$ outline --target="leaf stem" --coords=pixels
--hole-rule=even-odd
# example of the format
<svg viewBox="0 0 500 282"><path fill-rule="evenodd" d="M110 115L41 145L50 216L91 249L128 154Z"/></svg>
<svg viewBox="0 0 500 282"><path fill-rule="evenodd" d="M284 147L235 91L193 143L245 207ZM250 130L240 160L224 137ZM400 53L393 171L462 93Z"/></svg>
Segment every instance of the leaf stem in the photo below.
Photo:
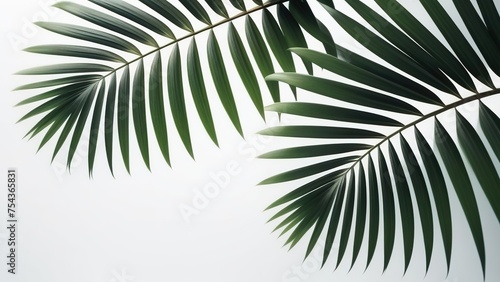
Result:
<svg viewBox="0 0 500 282"><path fill-rule="evenodd" d="M257 6L228 18L224 19L223 20L212 25L207 26L197 31L188 34L184 36L174 40L166 44L148 52L120 66L109 73L103 76L99 81L107 77L121 69L139 60L159 51L165 48L182 41L219 26L235 20L239 18L253 13L274 5L290 1L291 0L272 0L265 3L261 6Z"/></svg>
<svg viewBox="0 0 500 282"><path fill-rule="evenodd" d="M437 116L439 114L467 103L487 97L493 95L500 94L500 88L499 88L488 91L479 93L459 100L455 102L449 104L435 111L421 117L397 130L383 139L366 152L365 154L361 155L351 167L350 169L346 170L346 174L349 171L365 157L369 155L372 151L380 146L385 142L391 138L399 134L403 131L429 118Z"/></svg>

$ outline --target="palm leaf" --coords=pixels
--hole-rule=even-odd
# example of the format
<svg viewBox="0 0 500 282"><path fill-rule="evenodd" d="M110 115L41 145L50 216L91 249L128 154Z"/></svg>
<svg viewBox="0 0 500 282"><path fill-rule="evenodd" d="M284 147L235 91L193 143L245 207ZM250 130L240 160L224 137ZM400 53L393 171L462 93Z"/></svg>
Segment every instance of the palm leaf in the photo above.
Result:
<svg viewBox="0 0 500 282"><path fill-rule="evenodd" d="M332 256L333 241L339 240L336 267L342 263L347 248L352 239L353 256L350 267L360 260L359 254L364 238L368 243L367 267L371 262L377 248L383 249L383 269L387 268L393 256L393 251L397 237L401 237L404 254L404 272L410 265L417 235L423 237L426 269L430 266L435 238L433 222L438 221L447 264L449 270L452 245L452 222L449 193L455 193L469 225L483 273L486 271L486 250L480 213L476 199L477 193L484 193L499 222L500 178L497 165L498 158L499 118L486 104L486 97L500 93L494 81L498 81L497 62L500 51L491 22L498 17L484 7L492 4L487 2L480 11L490 26L485 25L469 1L454 1L463 22L472 35L473 43L457 27L457 19L453 19L437 1L420 1L443 35L443 42L429 32L428 28L396 1L375 0L387 15L382 15L358 0L347 0L348 4L379 33L374 33L367 25L358 22L330 5L322 6L346 32L379 58L375 61L369 60L337 44L337 55L301 47L289 49L303 60L318 66L330 73L342 76L352 82L339 82L327 74L320 76L287 72L268 75L267 80L280 82L323 97L320 104L303 102L279 103L266 107L266 110L300 117L301 125L288 125L264 129L260 134L308 139L312 144L301 147L293 147L265 153L260 157L276 159L311 158L309 164L264 180L261 184L267 184L302 179L308 193L291 193L271 204L269 208L280 209L271 220L276 220L289 214L291 205L295 209L332 201L332 207L294 214L294 221L283 221L279 226L290 231L288 242L300 239L296 230L307 227L313 231L306 257L318 241L321 232L326 234L323 262ZM460 112L460 105L479 102L479 127L475 127ZM433 135L425 136L418 129L435 120ZM456 126L439 122L444 112L456 118ZM416 224L422 225L422 234L415 234ZM472 177L478 178L479 186L474 188ZM308 196L320 191L324 198ZM327 38L318 38L325 44L332 44ZM294 222L312 222L301 227ZM456 129L456 140L449 134ZM428 140L432 140L436 148L432 148ZM383 242L376 242L381 233ZM313 125L308 123L312 118L316 119ZM441 101L455 99L446 104ZM436 217L432 211L432 205L436 210Z"/></svg>
<svg viewBox="0 0 500 282"><path fill-rule="evenodd" d="M315 140L311 145L281 149L261 156L268 159L316 158L320 160L264 180L261 184L279 183L308 178L307 182L272 203L268 209L282 207L270 220L285 217L276 228L290 234L285 243L293 247L312 229L312 233L306 252L307 257L325 232L323 264L331 257L335 239L340 241L336 267L344 261L350 240L354 240L351 269L358 260L363 240L367 240L367 267L371 264L378 248L383 248L384 270L389 266L397 236L402 236L406 272L410 264L415 244L415 225L421 223L427 269L432 256L434 241L433 221L437 218L447 265L449 270L452 248L452 222L449 193L456 193L469 225L484 274L486 262L486 252L476 194L482 190L499 221L498 173L500 120L484 98L500 93L498 86L500 42L499 16L493 0L478 1L478 12L469 0L453 0L460 19L451 17L440 2L429 0L419 1L442 36L438 36L395 0L375 0L385 14L380 14L359 0L345 0L367 24L359 22L335 8L333 1L317 0L331 17L324 23L318 19L310 1L290 0L252 1L258 6L250 7L248 1L180 1L181 7L164 0L141 0L136 3L117 0L91 0L84 5L64 1L54 6L90 23L86 25L48 22L36 23L42 28L70 38L77 43L34 46L25 50L32 53L73 58L75 62L37 67L25 70L18 74L46 78L15 88L19 90L45 89L40 93L21 101L19 105L40 103L20 119L40 118L26 136L34 137L45 130L39 149L58 134L53 159L67 141L69 146L67 163L69 167L86 125L90 119L89 152L88 164L91 175L99 145L98 133L102 118L104 122L104 146L110 171L114 168L113 146L118 143L125 167L130 173L130 134L135 135L140 153L146 166L150 168L149 120L165 162L171 163L168 136L178 134L187 152L194 158L196 150L188 116L186 95L192 95L197 114L211 140L218 146L217 124L212 117L208 85L212 84L227 116L236 130L243 136L241 117L228 73L234 67L256 110L263 117L265 110L300 116L305 120L315 119L315 124L288 125L265 129L261 134ZM369 59L336 42L329 28L335 22L377 58ZM321 95L324 102L283 102L278 82L287 83L296 98L297 88ZM474 127L460 112L459 106L479 100L479 127ZM455 110L456 127L440 123L440 114ZM426 136L420 131L430 119L435 119L434 134ZM311 50L309 37L321 43L324 50ZM268 91L275 104L264 108L264 93ZM213 29L227 27L227 38L218 37ZM240 30L233 23L244 16L246 25ZM313 74L313 64L325 70L323 76ZM294 57L301 59L307 74L301 73ZM340 81L330 78L328 72L349 79ZM231 56L223 56L221 45L229 47ZM186 56L179 46L190 41ZM228 5L242 12L230 16ZM255 14L261 14L262 23L256 23ZM171 125L166 117L169 111L174 120ZM464 23L469 35L458 29ZM480 187L473 187L472 180L476 177ZM449 134L456 128L456 140ZM206 53L209 60L204 60L200 52ZM166 109L165 98L171 107Z"/></svg>
<svg viewBox="0 0 500 282"><path fill-rule="evenodd" d="M259 83L266 82L263 78L277 71L295 71L296 67L289 47L308 47L302 27L314 33L316 38L328 38L329 50L336 50L331 36L322 31L312 10L307 2L292 4L288 9L283 3L289 1L253 1L257 6L251 7L243 1L181 1L179 6L164 0L156 1L142 0L137 3L118 0L91 0L85 4L79 4L68 1L59 2L53 6L89 23L84 25L52 22L37 22L37 26L70 38L77 43L67 44L52 44L28 47L26 51L33 53L70 58L78 61L72 63L48 65L20 71L20 75L58 75L19 87L15 90L58 87L61 91L53 89L22 101L20 105L64 96L64 87L77 86L84 82L94 90L105 94L87 93L92 99L90 113L79 113L79 106L74 105L76 112L62 111L54 124L59 108L56 104L50 103L22 119L41 114L48 115L49 119L37 124L30 133L39 132L48 126L52 126L50 133L45 135L44 144L52 138L61 126L70 131L75 127L68 122L78 119L78 127L84 128L92 116L93 129L98 129L100 118L105 120L105 149L110 169L113 173L113 133L118 130L118 143L125 168L130 172L131 144L129 135L135 135L139 150L146 166L150 167L150 151L152 143L147 141L148 125L151 120L158 145L166 162L171 164L167 135L178 134L187 152L194 158L196 149L192 145L192 134L188 117L186 95L192 95L197 114L211 140L218 146L217 126L212 117L207 88L212 83L228 117L238 132L243 135L240 116L234 93L228 75L234 65L258 113L264 118L263 96L270 92L273 102L281 101L281 95L277 82L267 81L267 89L261 89ZM89 138L89 173L93 170L96 152L100 149L98 137L92 133ZM220 26L227 28L227 39L217 36L214 29ZM245 16L246 25L244 29L238 31L233 22ZM71 150L78 145L82 135L78 134L71 141ZM191 41L190 46L186 55L182 52L180 44ZM233 15L228 14L228 4L243 12ZM230 48L231 57L222 56L222 47ZM308 72L312 75L312 64L303 59ZM307 9L307 15L296 13L296 8ZM203 68L209 68L212 80L202 72ZM173 125L165 118L169 111L173 116ZM256 24L253 16L261 16L261 24ZM209 59L199 55L200 51L206 53ZM165 110L165 98L171 107ZM182 74L182 68L187 68L187 76ZM62 146L65 138L61 138L58 147ZM71 117L67 122L63 117L67 115ZM261 74L256 74L255 63ZM274 7L277 15L270 12ZM206 39L200 34L209 34ZM249 53L246 44L251 47Z"/></svg>

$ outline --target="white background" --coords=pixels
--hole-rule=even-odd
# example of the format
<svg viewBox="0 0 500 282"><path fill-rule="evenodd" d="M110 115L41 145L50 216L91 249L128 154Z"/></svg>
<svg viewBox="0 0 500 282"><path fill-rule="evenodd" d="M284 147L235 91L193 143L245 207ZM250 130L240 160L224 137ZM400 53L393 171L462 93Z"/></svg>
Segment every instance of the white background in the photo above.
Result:
<svg viewBox="0 0 500 282"><path fill-rule="evenodd" d="M481 277L480 264L462 213L453 194L452 211L454 215L453 252L450 273L446 276L442 245L437 236L429 272L425 275L422 240L418 235L412 262L406 275L402 278L403 260L401 238L397 238L393 258L387 271L382 274L382 251L378 246L372 265L364 272L366 249L365 243L359 260L350 273L348 263L344 263L333 273L335 261L331 259L323 269L319 270L320 255L317 251L302 265L306 244L305 239L290 251L282 246L286 238L272 232L275 223L265 224L272 212L262 212L266 205L296 186L255 186L260 180L298 164L253 159L256 154L285 146L283 140L256 137L253 133L266 126L254 110L245 110L241 105L251 103L240 84L233 88L238 100L246 138L242 139L231 126L217 101L213 105L221 149L211 144L197 119L191 121L196 162L191 159L174 133L170 139L173 168L169 168L161 158L154 142L150 142L152 153L152 172L148 171L142 163L135 143L135 137L131 134L132 176L126 173L115 144L115 176L111 176L108 170L102 142L98 148L94 178L88 179L86 145L80 145L70 174L65 168L65 146L51 165L53 141L37 153L39 136L30 141L23 137L36 120L14 124L30 107L13 107L19 101L35 92L12 92L16 86L31 82L32 78L12 75L19 70L52 62L53 58L21 52L23 48L42 43L62 43L68 41L29 24L36 20L71 21L75 19L49 7L50 1L28 0L5 3L0 25L2 34L0 46L1 62L0 172L17 167L19 183L18 196L18 263L16 276L7 274L6 259L7 252L6 207L6 186L0 190L0 281L93 281L100 282L121 281L149 282L164 281L185 282L274 281L294 282L305 281L479 281ZM491 209L483 204L481 208L487 251L487 282L500 280L498 235L500 229ZM179 208L192 205L196 194L208 185L216 184L221 190L194 215L184 216ZM230 175L228 183L217 184L213 176L223 174ZM221 45L225 44L225 27L216 30ZM205 36L198 41L200 53L204 53ZM268 124L277 124L276 116L269 115ZM477 109L472 106L463 110L472 113ZM478 195L479 202L484 203L484 195ZM271 101L266 93L265 104ZM337 43L345 38L336 36ZM345 261L351 261L349 251ZM193 106L187 111L194 114ZM288 92L284 99L291 99Z"/></svg>

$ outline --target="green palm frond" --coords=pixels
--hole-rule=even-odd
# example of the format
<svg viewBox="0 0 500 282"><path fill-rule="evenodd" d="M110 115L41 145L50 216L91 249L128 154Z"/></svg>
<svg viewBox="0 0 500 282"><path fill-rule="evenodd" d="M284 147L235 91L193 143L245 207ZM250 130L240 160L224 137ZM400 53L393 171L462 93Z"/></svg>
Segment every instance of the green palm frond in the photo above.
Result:
<svg viewBox="0 0 500 282"><path fill-rule="evenodd" d="M306 257L324 234L325 238L323 264L330 258L335 239L339 242L336 266L346 259L347 247L352 243L353 252L350 268L359 260L363 241L367 242L366 268L370 265L378 248L383 248L384 270L388 267L398 236L402 236L406 272L412 257L417 223L421 226L427 269L434 251L434 233L440 233L448 269L452 250L452 213L449 193L453 187L470 227L484 274L486 255L482 226L476 195L480 191L472 184L476 178L496 217L500 221L500 185L498 163L500 156L500 120L486 98L500 93L500 18L493 0L477 1L478 12L470 0L453 0L459 19L452 17L437 0L423 0L419 2L432 20L431 30L395 0L374 0L385 14L380 14L359 0L345 0L365 23L361 23L336 9L332 0L319 0L331 22L320 22L310 1L292 0L252 1L233 1L210 0L200 1L179 0L180 6L165 0L143 0L132 2L117 0L91 0L85 5L62 1L54 5L87 24L38 22L39 27L70 38L72 44L54 44L29 47L28 52L69 58L71 62L27 69L18 74L44 78L16 89L44 91L23 101L18 105L35 105L21 120L37 117L37 121L27 136L43 135L39 148L57 136L53 159L67 143L69 167L85 130L89 130L88 166L91 174L100 142L99 132L104 131L103 145L109 167L113 173L114 147L118 144L125 167L130 172L130 135L135 135L140 153L146 166L150 168L150 142L147 135L153 132L164 159L171 164L168 137L177 134L187 152L194 158L193 132L186 108L191 97L201 124L214 144L219 145L208 86L212 86L227 116L236 130L243 136L242 121L229 72L233 65L257 113L264 117L264 110L299 116L307 120L315 120L314 124L280 126L264 130L260 134L309 139L311 145L287 148L264 154L261 158L278 159L318 159L306 165L266 179L261 184L272 184L304 179L305 183L272 203L269 208L281 208L270 220L282 218L275 230L282 228L281 234L290 233L286 243L293 247L311 231ZM330 29L334 22L378 58L373 60L354 52L335 41ZM286 82L297 99L297 88L318 94L333 103L313 101L283 102L278 82ZM461 112L460 105L479 104L479 126L474 126ZM439 115L446 112L455 116L456 126L441 123ZM430 120L434 122L432 136L421 132ZM218 38L213 30L225 26L227 38ZM264 93L268 93L275 104L264 108ZM321 42L322 50L309 49L310 40ZM313 73L314 67L322 68L327 75ZM239 19L244 20L244 29L233 24ZM432 228L437 220L440 230ZM165 117L172 115L172 125ZM344 79L333 79L331 73Z"/></svg>
<svg viewBox="0 0 500 282"><path fill-rule="evenodd" d="M344 82L328 77L292 72L276 73L267 77L267 81L278 81L326 97L322 103L290 102L271 105L266 110L303 117L302 121L316 120L311 124L277 126L263 130L259 134L308 139L311 145L282 149L266 153L260 158L273 159L291 159L296 158L316 160L306 166L287 171L264 180L260 184L272 184L302 179L304 183L270 205L267 209L282 208L271 219L283 218L277 228L290 233L286 244L292 247L310 230L311 235L305 256L310 254L321 234L325 234L323 264L330 256L334 241L338 240L337 266L344 260L347 247L352 239L353 258L349 263L351 268L358 259L363 240L367 242L367 268L371 262L377 248L383 248L383 269L387 268L392 256L397 236L402 236L405 273L411 261L416 236L422 236L427 270L434 250L434 233L440 233L449 270L452 247L452 215L449 193L455 191L471 231L483 271L485 274L486 254L481 219L476 198L477 193L484 193L496 217L500 221L500 182L498 165L500 145L500 120L487 104L487 97L500 93L498 86L500 55L498 15L492 1L478 1L480 16L469 0L452 1L473 40L468 41L464 32L457 27L458 19L452 19L439 2L432 0L420 1L444 39L439 38L396 1L374 0L387 15L381 15L360 0L345 0L368 24L362 24L329 5L323 7L343 29L384 63L380 64L339 45L336 46L337 55L301 48L291 48L292 53L330 73L346 78L350 82ZM460 106L468 103L479 103L479 126L475 127L461 113ZM456 126L441 123L439 114L455 112ZM421 131L428 121L434 121L434 134L426 137ZM415 233L416 224L421 225L422 235ZM335 103L341 101L344 106L330 105L328 99ZM480 187L473 187L473 177L477 178ZM436 220L439 224L439 231L434 230L433 225ZM451 138L451 131L456 131L457 139ZM325 120L319 126L317 119ZM382 234L383 242L377 243ZM453 101L445 104L444 99Z"/></svg>
<svg viewBox="0 0 500 282"><path fill-rule="evenodd" d="M135 3L118 0L91 0L84 5L66 1L58 3L54 6L90 24L83 25L49 22L37 22L38 26L50 31L76 40L74 44L53 44L29 47L26 51L40 54L62 56L79 60L73 63L56 64L28 69L17 74L42 76L46 79L22 86L15 90L51 88L45 92L25 100L20 105L43 101L43 104L28 113L21 120L38 115L41 119L28 134L32 137L47 129L39 148L44 146L62 128L54 153L54 158L67 139L71 138L67 161L68 167L87 123L91 124L89 143L89 172L92 173L99 140L100 121L104 120L104 141L109 167L113 173L114 132L118 131L118 143L125 167L130 173L130 135L136 135L138 146L146 167L150 167L148 132L154 131L158 145L166 162L170 164L170 150L167 136L174 134L174 127L188 153L194 158L194 151L186 107L186 96L191 95L198 115L208 135L215 144L219 143L209 101L208 84L213 83L220 101L235 129L242 135L241 117L236 105L233 87L227 72L228 64L233 63L246 90L258 113L264 118L263 93L268 92L275 103L281 101L278 82L267 81L263 78L279 70L295 72L296 67L288 47L308 47L301 25L315 37L324 39L330 51L336 49L329 33L316 18L306 1L293 1L288 7L283 6L284 0L275 0L267 2L254 1L257 6L248 8L244 1L194 1L180 1L180 5L174 5L167 1L140 0ZM227 43L216 37L213 29L219 26L227 26ZM244 17L245 29L238 31L232 22ZM165 116L167 112L167 98L174 123L168 126ZM179 46L182 42L190 42L187 54L182 53ZM233 16L228 13L228 4L241 11ZM229 48L230 56L223 54L221 43ZM253 14L262 17L262 24L257 24L253 18ZM312 75L312 63L304 61L308 70ZM208 34L208 39L196 40L202 34ZM266 83L268 89L261 89L259 81ZM183 77L182 66L187 68L187 77ZM269 12L269 8L276 8L276 16ZM189 85L190 93L184 93L185 85ZM204 59L200 52L206 52L208 59ZM152 123L152 129L147 126L149 119ZM134 132L129 132L130 122ZM207 65L210 73L203 70Z"/></svg>

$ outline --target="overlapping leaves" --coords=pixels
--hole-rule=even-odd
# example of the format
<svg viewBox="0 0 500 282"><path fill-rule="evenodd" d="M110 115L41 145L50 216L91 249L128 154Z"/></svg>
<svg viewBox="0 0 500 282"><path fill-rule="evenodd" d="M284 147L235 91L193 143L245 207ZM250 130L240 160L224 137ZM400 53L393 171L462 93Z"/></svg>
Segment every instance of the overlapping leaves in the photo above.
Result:
<svg viewBox="0 0 500 282"><path fill-rule="evenodd" d="M476 195L483 192L500 222L500 181L498 169L494 163L498 162L500 119L481 99L500 92L493 80L498 81L500 45L497 39L500 26L495 24L499 18L492 1L478 1L480 16L469 0L453 1L473 40L469 41L457 25L459 19L452 19L438 1L421 0L423 7L443 34L444 43L396 1L374 0L386 14L381 15L359 0L345 0L368 24L362 24L329 5L324 5L325 9L342 28L361 44L392 67L388 68L338 45L337 56L304 48L291 48L292 52L304 60L362 85L337 81L329 78L289 72L273 74L266 78L270 81L278 81L338 101L346 102L353 106L347 107L299 102L274 104L265 109L279 113L326 120L320 125L291 125L275 127L264 130L259 134L309 139L312 145L283 149L267 153L260 157L269 159L312 158L321 160L266 179L261 184L280 183L304 178L304 183L270 205L268 209L281 208L271 220L282 218L277 228L290 233L286 243L293 247L308 231L312 232L306 256L313 250L323 232L325 236L323 264L331 257L333 243L338 241L337 265L346 260L345 254L352 239L352 254L351 267L360 259L359 254L364 240L367 247L366 268L371 263L377 248L382 248L384 271L391 260L397 236L401 236L406 271L412 259L416 236L422 236L427 270L434 250L435 234L441 234L446 260L449 268L452 249L452 224L449 192L456 194L470 227L483 272L486 264L485 245ZM479 103L479 127L475 127L460 113L459 106L467 103ZM445 128L438 115L455 109L456 125ZM420 130L425 120L434 120L434 135L425 137ZM446 105L441 101L448 94L456 101ZM398 118L403 114L411 118L411 122L402 123ZM449 132L456 129L458 139L454 141ZM421 225L422 234L415 234L416 224ZM480 187L473 187L473 178L477 178ZM439 222L439 230L434 230L433 224ZM382 243L377 242L382 233ZM488 89L481 93L476 89ZM475 78L481 85L473 83Z"/></svg>
<svg viewBox="0 0 500 282"><path fill-rule="evenodd" d="M73 154L88 123L91 127L89 142L89 170L92 174L96 152L101 144L98 132L104 130L104 141L109 167L113 171L113 148L117 142L126 168L130 172L130 135L135 135L144 162L149 169L150 163L150 142L147 137L148 132L154 132L159 147L166 162L171 164L168 139L175 129L188 153L195 157L187 110L186 95L192 96L197 113L209 137L217 146L219 142L209 100L213 99L207 91L208 84L212 84L227 115L237 131L243 135L240 117L228 72L229 64L233 64L258 113L264 117L263 93L269 92L274 102L280 101L278 82L267 81L267 89L262 89L258 82L278 70L295 71L295 65L288 47L308 47L300 25L316 37L329 37L330 50L334 46L328 31L319 29L319 23L306 2L294 1L286 8L281 1L253 1L259 6L249 9L243 1L233 1L207 0L204 4L198 1L182 1L176 6L165 0L156 1L144 0L133 3L120 0L90 0L88 6L66 1L53 5L91 24L79 25L66 23L40 22L35 24L45 29L75 39L74 44L54 44L29 47L28 52L77 58L78 62L37 67L19 72L23 75L43 75L45 80L22 86L17 90L49 88L46 92L27 99L21 103L44 102L21 119L37 116L41 119L28 134L32 137L49 128L43 138L40 148L57 135L58 129L63 128L57 142L54 158L69 137L71 142L67 162L70 167ZM227 41L218 38L213 30L218 26L227 27ZM245 28L239 31L231 22L244 16ZM180 49L179 44L189 40L190 44L186 56ZM197 34L208 33L208 39L201 44L196 40ZM252 13L261 13L262 22L258 25L252 17ZM227 9L228 5L243 12L230 16ZM223 55L221 43L230 49L230 57ZM166 102L173 119L173 124L168 124ZM276 8L276 16L269 12L269 8ZM206 52L208 59L203 59L199 52ZM183 77L183 65L187 70L187 77ZM311 63L306 63L307 70L312 71ZM195 30L194 20L202 27ZM119 141L113 140L115 130ZM153 124L152 128L148 128L148 119ZM310 11L306 16L302 10ZM133 132L129 129L133 123ZM184 91L189 85L189 92Z"/></svg>
<svg viewBox="0 0 500 282"><path fill-rule="evenodd" d="M20 105L38 103L22 120L38 116L39 120L27 135L34 136L44 132L40 148L58 134L53 157L69 142L68 161L69 166L86 127L90 125L88 171L93 169L101 130L109 166L113 172L113 148L118 142L125 167L130 170L130 135L135 134L144 163L150 167L150 143L147 137L153 131L163 156L170 165L168 137L175 129L189 155L194 156L185 95L191 95L198 115L207 133L214 143L219 144L206 83L213 83L225 112L238 132L243 132L227 68L231 60L259 115L264 113L262 93L269 91L274 102L267 110L329 121L337 125L292 125L267 129L261 134L336 141L280 150L264 154L264 158L280 159L321 157L321 161L267 178L263 184L284 182L311 177L309 181L277 200L269 208L283 207L271 219L283 218L277 229L291 233L286 243L293 246L311 230L311 236L306 254L311 252L322 234L326 235L323 263L330 257L335 239L339 242L336 266L344 260L349 242L353 239L351 268L357 260L365 240L367 249L366 267L370 264L378 248L383 248L384 270L390 262L397 236L402 236L406 271L412 258L416 223L421 225L427 268L432 257L435 233L440 233L449 267L452 247L452 231L449 193L456 193L468 221L484 272L485 264L485 249L476 195L482 189L495 214L500 220L499 174L495 165L500 157L500 119L481 99L500 92L495 82L500 74L500 19L493 0L477 1L478 12L469 0L452 1L468 31L463 31L437 0L420 0L421 4L446 42L442 41L395 0L374 0L386 14L382 16L359 0L345 0L368 24L363 24L335 9L332 1L320 0L324 8L341 27L386 64L377 63L335 43L326 25L319 21L305 0L254 2L258 7L248 9L248 1L181 1L183 12L166 0L141 0L133 4L118 0L90 0L91 4L83 6L70 2L60 2L55 6L92 24L83 26L64 23L42 22L36 24L46 29L77 40L81 45L56 44L30 47L29 52L78 58L78 62L38 67L19 72L24 75L51 76L46 79L19 87L20 90L45 88L44 92L22 101ZM280 103L279 81L288 84L294 94L298 88L356 106L347 108L337 105L300 102ZM457 141L450 136L450 129L439 121L439 114L479 99L479 129L473 126L456 110ZM347 83L313 75L313 64L355 82ZM227 26L227 45L231 53L223 57L220 40L212 29L218 26ZM421 122L434 118L434 136L424 136L419 129ZM324 52L309 50L304 32L323 44ZM300 58L308 74L297 73L293 56ZM245 16L244 36L231 22ZM179 42L190 40L187 56L182 55ZM250 14L260 11L263 23L257 24ZM228 15L228 4L242 12L234 16ZM194 39L196 35L207 32L207 42ZM449 105L442 102L446 95L457 100ZM402 114L412 118L410 123L397 119ZM471 178L477 178L481 189L474 189ZM166 112L171 111L173 123L167 125ZM259 82L264 76L267 89L260 89ZM390 135L378 130L382 127L391 128ZM203 62L200 52L206 52L209 61ZM194 20L205 26L196 30ZM276 6L276 16L267 9ZM439 230L432 229L435 221L439 223ZM377 246L382 233L384 242ZM424 110L424 104L435 110Z"/></svg>

